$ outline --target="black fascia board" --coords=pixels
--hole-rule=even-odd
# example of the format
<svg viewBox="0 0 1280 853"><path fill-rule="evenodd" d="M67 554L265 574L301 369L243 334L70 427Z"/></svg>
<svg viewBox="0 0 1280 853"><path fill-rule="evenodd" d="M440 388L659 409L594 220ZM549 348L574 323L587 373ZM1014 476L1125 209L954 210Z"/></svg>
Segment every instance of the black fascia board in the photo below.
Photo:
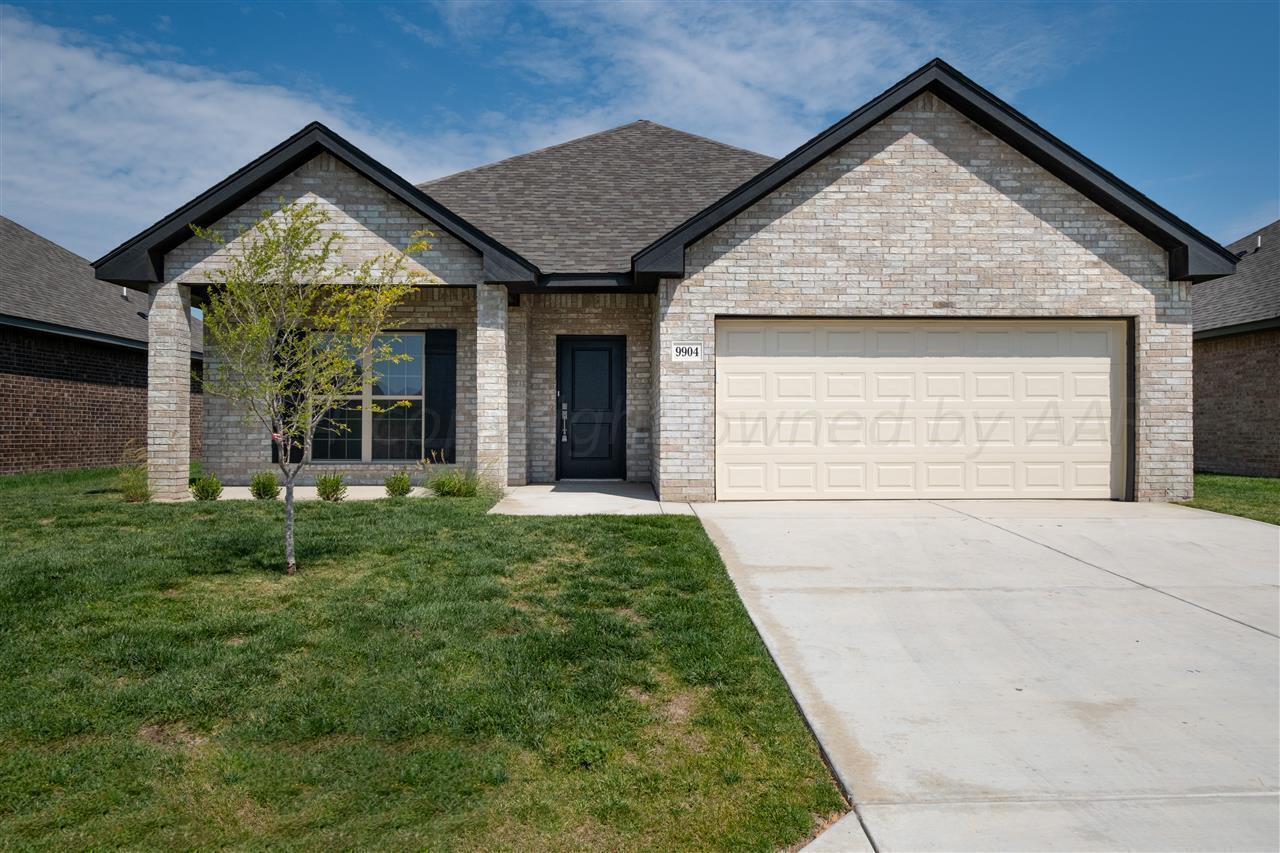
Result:
<svg viewBox="0 0 1280 853"><path fill-rule="evenodd" d="M1234 324L1201 330L1194 330L1193 335L1193 340L1202 340L1276 329L1280 329L1280 317L1270 318Z"/></svg>
<svg viewBox="0 0 1280 853"><path fill-rule="evenodd" d="M536 267L518 254L504 246L323 125L316 121L93 263L96 278L146 291L148 285L163 280L163 260L165 253L191 237L190 224L208 226L322 152L329 153L482 255L485 280L496 282L533 282L539 273Z"/></svg>
<svg viewBox="0 0 1280 853"><path fill-rule="evenodd" d="M641 281L630 272L601 272L597 273L546 273L539 275L536 284L507 284L510 293L645 293L655 291L654 282Z"/></svg>
<svg viewBox="0 0 1280 853"><path fill-rule="evenodd" d="M1030 119L937 58L903 80L634 255L632 270L644 279L684 275L684 252L687 247L927 90L1168 251L1170 280L1205 281L1231 274L1235 267L1235 255L1034 123Z"/></svg>
<svg viewBox="0 0 1280 853"><path fill-rule="evenodd" d="M10 327L47 334L84 340L96 343L138 350L146 351L148 345L146 341L103 333L9 315L0 314L0 326ZM192 348L191 355L194 360L202 361L202 350Z"/></svg>

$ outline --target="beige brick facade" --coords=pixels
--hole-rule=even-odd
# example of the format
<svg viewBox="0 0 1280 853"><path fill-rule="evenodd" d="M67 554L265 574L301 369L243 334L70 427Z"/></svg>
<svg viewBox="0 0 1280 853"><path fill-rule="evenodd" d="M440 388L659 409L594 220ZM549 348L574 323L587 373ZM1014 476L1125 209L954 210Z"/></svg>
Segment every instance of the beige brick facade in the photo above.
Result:
<svg viewBox="0 0 1280 853"><path fill-rule="evenodd" d="M465 467L474 467L476 395L475 290L467 288L427 287L416 290L395 312L396 328L405 332L435 329L453 329L457 331L456 462ZM204 468L231 484L246 484L254 472L272 469L270 441L265 431L222 397L206 393ZM317 474L339 472L353 484L380 484L385 476L404 468L414 471L417 466L410 462L350 463L317 462L305 469L299 482L311 483ZM206 341L206 371L217 359L216 347Z"/></svg>
<svg viewBox="0 0 1280 853"><path fill-rule="evenodd" d="M209 283L211 271L223 265L236 247L236 235L256 222L263 212L277 209L280 200L314 202L331 217L324 230L342 235L339 252L343 261L352 264L410 245L414 233L423 229L430 231L430 251L414 256L412 268L449 285L473 285L482 280L480 255L327 153L319 155L213 225L212 230L231 242L223 248L202 239L189 239L165 255L165 278L184 283Z"/></svg>
<svg viewBox="0 0 1280 853"><path fill-rule="evenodd" d="M653 481L665 500L715 499L715 320L731 316L891 317L1121 317L1134 319L1137 397L1136 496L1146 500L1177 499L1192 491L1190 285L1168 281L1166 252L929 94L912 102L687 249L685 278L661 281L657 294L526 293L513 300L503 286L483 284L480 255L439 229L420 267L450 286L419 289L398 314L406 331L451 327L458 331L457 461L512 484L554 480L556 447L556 338L560 335L624 335L627 349L627 478ZM349 261L402 247L427 221L328 155L322 154L220 222L215 228L230 236L280 198L317 200L329 210ZM176 489L181 390L164 376L185 345L173 322L187 283L204 283L226 252L191 239L166 256L169 283L157 287L152 335L174 348L171 354L153 346L153 477L168 490ZM206 401L205 466L232 483L271 466L268 438L211 394ZM402 464L337 465L354 482L376 482ZM669 347L676 342L702 343L703 361L674 363ZM205 360L216 363L217 352L207 343Z"/></svg>
<svg viewBox="0 0 1280 853"><path fill-rule="evenodd" d="M1166 252L931 95L923 95L688 248L685 279L661 282L656 309L660 383L656 411L656 484L664 500L714 500L715 317L720 316L943 317L1135 317L1138 409L1136 498L1144 501L1188 497L1192 487L1191 327L1189 284L1168 281ZM700 362L672 362L670 343L701 342L707 356Z"/></svg>
<svg viewBox="0 0 1280 853"><path fill-rule="evenodd" d="M476 467L482 476L505 486L508 475L508 353L507 342L508 320L508 297L505 287L482 285L476 289L476 421Z"/></svg>
<svg viewBox="0 0 1280 853"><path fill-rule="evenodd" d="M626 337L626 468L628 480L649 481L651 477L652 420L651 411L653 376L652 344L653 296L648 294L535 294L521 297L529 312L527 381L528 443L528 482L550 483L555 479L557 429L555 412L557 335L605 335Z"/></svg>
<svg viewBox="0 0 1280 853"><path fill-rule="evenodd" d="M190 289L171 282L152 285L150 292L150 306L148 314L148 361L147 434L148 470L153 499L161 501L184 500L189 498L188 488L191 441L191 366Z"/></svg>
<svg viewBox="0 0 1280 853"><path fill-rule="evenodd" d="M481 258L476 252L327 154L321 154L218 222L213 228L228 239L255 222L261 211L276 208L279 199L315 201L327 211L332 221L325 227L342 232L342 258L351 263L406 247L420 228L432 231L430 251L416 256L415 266L445 286L420 287L393 315L398 328L407 331L454 328L458 334L457 369L457 463L472 468L476 463L476 283L481 280ZM230 483L246 483L253 473L272 468L270 442L267 432L224 399L210 393L206 399L204 467ZM166 274L175 282L205 283L211 280L210 271L223 263L234 246L220 248L194 237L166 254ZM342 472L350 482L378 484L386 475L413 463L315 463L305 471L301 482L311 482L317 473ZM216 345L206 342L206 371L217 363Z"/></svg>

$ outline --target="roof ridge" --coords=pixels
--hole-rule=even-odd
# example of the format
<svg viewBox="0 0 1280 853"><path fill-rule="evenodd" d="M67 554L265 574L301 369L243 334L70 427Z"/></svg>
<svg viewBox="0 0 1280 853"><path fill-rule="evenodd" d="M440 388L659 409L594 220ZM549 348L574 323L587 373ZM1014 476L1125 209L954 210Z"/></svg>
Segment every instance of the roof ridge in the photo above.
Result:
<svg viewBox="0 0 1280 853"><path fill-rule="evenodd" d="M455 172L415 184L419 188L426 187L443 180L480 171L497 166L549 152L581 141L611 134L633 125L643 123L642 118L624 124L591 133L529 151L516 154Z"/></svg>
<svg viewBox="0 0 1280 853"><path fill-rule="evenodd" d="M775 157L709 137L701 134L694 133L647 119L637 119L633 124L643 123L652 125L693 138L697 139L728 149L748 154L772 161L777 161Z"/></svg>
<svg viewBox="0 0 1280 853"><path fill-rule="evenodd" d="M414 184L419 188L425 188L442 181L478 172L547 153L571 145L588 140L613 134L638 125L650 125L668 131L713 144L726 149L745 153L765 159L774 160L769 156L704 136L692 133L647 119L636 119L626 123L518 154Z"/></svg>

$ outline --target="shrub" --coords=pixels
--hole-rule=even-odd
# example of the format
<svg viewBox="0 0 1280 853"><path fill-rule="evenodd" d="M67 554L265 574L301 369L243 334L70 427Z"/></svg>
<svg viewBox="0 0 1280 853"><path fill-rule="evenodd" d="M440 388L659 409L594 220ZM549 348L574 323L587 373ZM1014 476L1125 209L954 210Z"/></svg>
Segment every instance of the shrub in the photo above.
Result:
<svg viewBox="0 0 1280 853"><path fill-rule="evenodd" d="M435 495L442 497L475 497L484 491L485 484L475 470L459 469L434 474L428 482L428 486Z"/></svg>
<svg viewBox="0 0 1280 853"><path fill-rule="evenodd" d="M387 476L384 480L384 486L389 497L403 497L409 495L412 489L411 479L407 471L402 470L394 474Z"/></svg>
<svg viewBox="0 0 1280 853"><path fill-rule="evenodd" d="M151 496L147 466L146 449L131 439L126 445L121 456L121 465L117 477L117 485L125 502L145 502L150 500Z"/></svg>
<svg viewBox="0 0 1280 853"><path fill-rule="evenodd" d="M319 497L323 500L331 502L341 502L347 494L347 486L344 482L341 474L334 473L317 476L315 482Z"/></svg>
<svg viewBox="0 0 1280 853"><path fill-rule="evenodd" d="M268 471L262 471L253 475L250 484L250 492L253 498L260 500L274 500L278 497L281 487L280 483L274 472Z"/></svg>
<svg viewBox="0 0 1280 853"><path fill-rule="evenodd" d="M217 500L221 494L223 489L222 485L216 476L210 474L201 477L191 484L190 489L193 496L197 501L210 501Z"/></svg>

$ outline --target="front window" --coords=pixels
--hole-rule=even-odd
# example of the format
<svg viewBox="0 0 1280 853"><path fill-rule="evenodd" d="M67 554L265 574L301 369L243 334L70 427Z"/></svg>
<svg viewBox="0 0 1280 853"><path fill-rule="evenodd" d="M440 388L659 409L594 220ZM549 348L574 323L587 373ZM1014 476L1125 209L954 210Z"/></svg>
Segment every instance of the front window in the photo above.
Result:
<svg viewBox="0 0 1280 853"><path fill-rule="evenodd" d="M408 357L398 361L384 360L377 362L360 395L335 408L316 430L311 459L319 461L417 461L424 457L424 424L448 419L450 439L452 434L455 359L453 349L456 338L453 332L436 331L425 333L402 333L377 337L374 349L389 347L391 354ZM427 340L429 336L435 341L446 340L450 345L446 364L437 345L428 352ZM452 444L450 440L448 452L452 462Z"/></svg>

